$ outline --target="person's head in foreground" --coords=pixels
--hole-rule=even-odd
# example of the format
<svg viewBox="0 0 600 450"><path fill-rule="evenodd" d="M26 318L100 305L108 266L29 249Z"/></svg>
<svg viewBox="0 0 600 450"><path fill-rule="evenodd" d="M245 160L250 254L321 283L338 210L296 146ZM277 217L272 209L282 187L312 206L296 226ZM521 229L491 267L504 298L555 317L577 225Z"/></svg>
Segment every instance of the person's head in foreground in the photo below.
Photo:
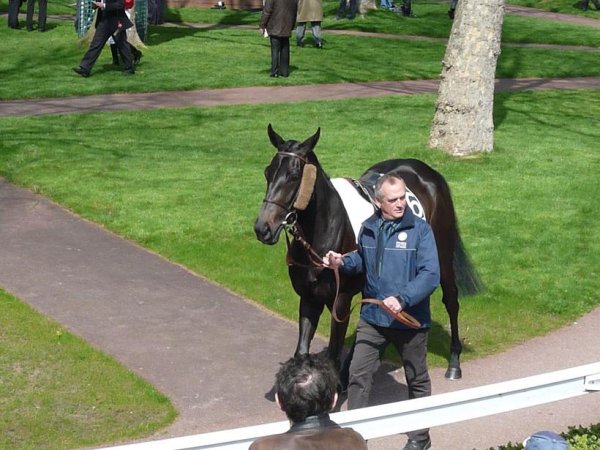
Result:
<svg viewBox="0 0 600 450"><path fill-rule="evenodd" d="M276 400L278 404L292 422L304 422L307 417L324 415L332 410L337 400L337 388L339 381L337 373L330 360L322 356L311 354L295 356L283 364L276 375L275 387L276 393Z"/></svg>
<svg viewBox="0 0 600 450"><path fill-rule="evenodd" d="M568 450L569 447L567 441L562 436L550 431L541 431L533 434L529 437L523 443L525 450Z"/></svg>

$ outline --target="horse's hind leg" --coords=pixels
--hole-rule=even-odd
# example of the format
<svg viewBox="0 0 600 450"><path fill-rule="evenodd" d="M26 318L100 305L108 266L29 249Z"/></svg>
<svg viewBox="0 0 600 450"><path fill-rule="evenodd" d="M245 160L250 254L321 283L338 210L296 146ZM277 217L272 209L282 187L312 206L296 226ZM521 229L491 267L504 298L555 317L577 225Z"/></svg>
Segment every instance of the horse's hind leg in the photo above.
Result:
<svg viewBox="0 0 600 450"><path fill-rule="evenodd" d="M450 270L442 270L441 277L441 285L443 297L442 299L448 314L450 322L451 337L450 348L450 358L448 368L445 374L445 378L453 380L462 378L462 371L460 365L460 356L462 352L462 345L460 341L458 323L458 318L460 306L458 300L458 290L454 278L454 272L451 268Z"/></svg>
<svg viewBox="0 0 600 450"><path fill-rule="evenodd" d="M320 303L314 302L301 296L299 310L299 333L297 347L294 355L306 354L309 353L310 348L310 344L314 336L321 315L324 309L324 303Z"/></svg>

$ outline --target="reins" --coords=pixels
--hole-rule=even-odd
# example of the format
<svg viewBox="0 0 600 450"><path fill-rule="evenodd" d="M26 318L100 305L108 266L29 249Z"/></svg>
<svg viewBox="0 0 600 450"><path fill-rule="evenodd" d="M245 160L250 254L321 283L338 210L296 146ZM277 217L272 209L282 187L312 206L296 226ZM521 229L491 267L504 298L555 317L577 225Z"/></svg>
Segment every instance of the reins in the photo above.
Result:
<svg viewBox="0 0 600 450"><path fill-rule="evenodd" d="M284 229L286 232L286 242L288 247L287 262L288 265L294 265L307 268L327 268L322 258L305 238L299 226L296 222L296 218L295 213L289 213L284 222ZM404 311L395 312L385 305L382 300L368 298L364 298L359 302L352 305L347 315L342 320L338 317L337 310L339 295L340 281L339 268L331 269L334 273L336 289L334 301L331 309L331 313L334 320L339 323L347 321L355 308L359 304L374 304L380 307L389 314L396 320L413 329L420 329L421 323L412 316ZM298 242L299 242L306 251L309 258L309 264L301 264L293 260L290 256L289 248L291 244L288 232ZM288 223L288 217L293 217L293 223Z"/></svg>

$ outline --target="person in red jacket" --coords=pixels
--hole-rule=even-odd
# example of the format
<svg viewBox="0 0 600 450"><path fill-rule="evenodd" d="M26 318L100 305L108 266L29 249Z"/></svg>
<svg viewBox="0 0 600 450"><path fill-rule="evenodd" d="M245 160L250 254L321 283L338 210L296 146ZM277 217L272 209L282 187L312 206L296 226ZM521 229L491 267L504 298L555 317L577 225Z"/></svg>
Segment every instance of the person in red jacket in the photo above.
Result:
<svg viewBox="0 0 600 450"><path fill-rule="evenodd" d="M112 36L123 58L125 68L123 73L127 75L131 75L135 73L131 51L127 41L126 30L134 25L126 15L124 5L124 0L103 0L93 2L94 6L98 8L96 26L96 30L89 47L87 51L84 55L78 67L73 68L72 70L83 77L89 77L92 68L95 63L108 39Z"/></svg>

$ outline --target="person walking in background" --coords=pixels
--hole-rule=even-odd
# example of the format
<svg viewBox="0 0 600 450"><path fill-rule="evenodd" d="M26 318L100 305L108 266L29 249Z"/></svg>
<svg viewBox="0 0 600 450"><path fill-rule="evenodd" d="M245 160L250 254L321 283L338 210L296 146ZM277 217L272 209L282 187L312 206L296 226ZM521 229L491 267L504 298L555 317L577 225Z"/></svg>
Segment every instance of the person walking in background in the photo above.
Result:
<svg viewBox="0 0 600 450"><path fill-rule="evenodd" d="M93 2L96 8L98 8L96 26L96 30L89 47L87 51L84 55L78 67L73 68L73 71L85 78L89 77L92 68L109 38L113 36L116 44L125 64L124 74L130 75L135 73L131 51L127 41L126 30L134 25L126 15L124 7L124 0L104 0Z"/></svg>
<svg viewBox="0 0 600 450"><path fill-rule="evenodd" d="M47 0L38 0L38 31L43 32L45 31L47 16ZM34 12L35 0L27 0L26 28L29 32L33 31L33 18Z"/></svg>
<svg viewBox="0 0 600 450"><path fill-rule="evenodd" d="M407 205L405 180L394 174L386 174L378 179L375 189L375 200L378 211L363 223L358 239L358 250L344 255L329 250L323 259L325 266L334 269L338 268L345 274L365 274L366 280L362 297L380 300L385 307L396 315L403 311L413 316L420 324L420 328L412 329L402 323L378 305L369 303L362 305L350 367L348 390L348 410L369 406L369 400L374 373L378 369L385 349L391 343L397 349L403 364L409 399L431 396L431 382L427 365L427 344L428 332L431 326L430 296L440 283L440 270L436 244L431 227L423 220L415 216ZM409 432L404 450L427 450L432 446L428 428Z"/></svg>
<svg viewBox="0 0 600 450"><path fill-rule="evenodd" d="M261 35L264 35L266 30L270 39L271 53L271 66L270 77L276 77L280 76L285 77L289 77L289 66L290 56L289 39L295 24L297 12L297 0L265 0L259 26Z"/></svg>
<svg viewBox="0 0 600 450"><path fill-rule="evenodd" d="M343 450L367 450L367 444L360 434L349 428L342 428L330 419L328 414L334 407L338 399L337 388L339 382L337 373L331 361L324 356L309 354L295 356L283 364L276 375L275 388L276 402L289 419L291 427L286 433L259 438L251 444L250 450L291 450L314 449Z"/></svg>
<svg viewBox="0 0 600 450"><path fill-rule="evenodd" d="M297 45L300 47L304 47L304 39L307 22L310 22L314 43L317 48L322 48L323 46L321 34L321 23L323 19L323 11L322 0L299 0L298 9L296 35Z"/></svg>

